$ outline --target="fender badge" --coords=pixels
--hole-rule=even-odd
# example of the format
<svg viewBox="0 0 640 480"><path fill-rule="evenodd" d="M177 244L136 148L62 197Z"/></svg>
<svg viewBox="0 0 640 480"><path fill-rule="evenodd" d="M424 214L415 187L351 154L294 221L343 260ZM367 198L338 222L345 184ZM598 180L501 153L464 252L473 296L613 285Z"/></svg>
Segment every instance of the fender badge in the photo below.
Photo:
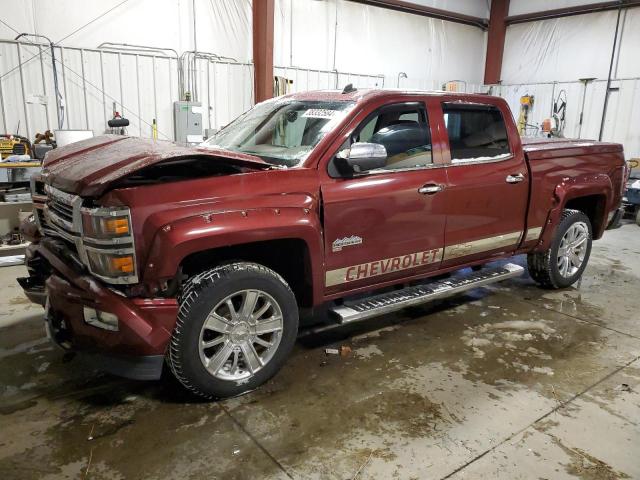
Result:
<svg viewBox="0 0 640 480"><path fill-rule="evenodd" d="M362 244L363 240L361 237L354 235L353 236L341 238L342 239L336 239L332 244L332 251L337 252L341 251L344 247L348 246L352 246Z"/></svg>

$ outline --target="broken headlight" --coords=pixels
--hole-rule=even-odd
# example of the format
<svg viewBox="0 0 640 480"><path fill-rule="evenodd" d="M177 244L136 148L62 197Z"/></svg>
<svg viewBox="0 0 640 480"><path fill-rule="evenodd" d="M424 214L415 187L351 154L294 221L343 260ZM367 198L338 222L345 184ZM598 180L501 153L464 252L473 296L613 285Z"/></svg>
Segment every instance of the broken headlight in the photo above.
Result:
<svg viewBox="0 0 640 480"><path fill-rule="evenodd" d="M82 222L82 239L85 256L84 261L92 274L110 283L138 283L133 233L129 208L123 207L100 207L98 208L82 208L81 212Z"/></svg>
<svg viewBox="0 0 640 480"><path fill-rule="evenodd" d="M83 210L82 217L83 235L88 238L101 240L132 235L131 234L129 211L119 208L114 210L102 208L91 210Z"/></svg>

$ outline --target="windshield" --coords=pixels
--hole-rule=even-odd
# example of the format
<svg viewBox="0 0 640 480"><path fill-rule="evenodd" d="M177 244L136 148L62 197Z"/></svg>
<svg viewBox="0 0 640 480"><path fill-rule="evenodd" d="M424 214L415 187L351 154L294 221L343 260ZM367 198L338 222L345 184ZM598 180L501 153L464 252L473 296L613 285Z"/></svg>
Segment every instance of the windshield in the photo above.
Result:
<svg viewBox="0 0 640 480"><path fill-rule="evenodd" d="M290 99L277 99L259 104L239 117L202 145L255 155L272 164L289 167L295 167L302 163L321 139L339 123L353 106L354 102L340 101L302 101Z"/></svg>

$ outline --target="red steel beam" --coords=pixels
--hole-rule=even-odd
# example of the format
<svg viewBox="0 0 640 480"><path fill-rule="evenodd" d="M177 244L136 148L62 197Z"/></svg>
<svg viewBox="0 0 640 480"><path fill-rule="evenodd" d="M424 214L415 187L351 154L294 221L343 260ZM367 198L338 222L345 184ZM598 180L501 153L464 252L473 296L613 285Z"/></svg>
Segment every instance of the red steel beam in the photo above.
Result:
<svg viewBox="0 0 640 480"><path fill-rule="evenodd" d="M487 26L487 19L463 14L459 13L421 5L401 0L350 0L352 2L384 8L422 16L430 17L473 26L486 30Z"/></svg>
<svg viewBox="0 0 640 480"><path fill-rule="evenodd" d="M509 0L492 0L490 13L485 66L484 84L495 84L500 82L506 30L506 20L509 8Z"/></svg>
<svg viewBox="0 0 640 480"><path fill-rule="evenodd" d="M608 1L550 10L529 13L518 15L508 16L505 20L507 25L543 20L592 13L618 9L619 8L625 8L640 7L640 0L618 0L616 1Z"/></svg>
<svg viewBox="0 0 640 480"><path fill-rule="evenodd" d="M253 35L254 90L255 104L273 97L273 81L274 77L273 64L274 28L274 6L275 0L253 0L252 5Z"/></svg>

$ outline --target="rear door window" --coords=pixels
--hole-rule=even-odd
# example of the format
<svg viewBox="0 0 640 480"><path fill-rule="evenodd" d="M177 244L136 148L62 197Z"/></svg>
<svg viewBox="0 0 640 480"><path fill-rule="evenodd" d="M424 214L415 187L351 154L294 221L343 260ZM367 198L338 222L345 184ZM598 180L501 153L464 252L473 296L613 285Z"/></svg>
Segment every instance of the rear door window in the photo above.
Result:
<svg viewBox="0 0 640 480"><path fill-rule="evenodd" d="M505 123L501 111L496 107L491 105L471 104L443 103L444 120L448 133L452 163L494 160L498 160L510 156L510 151Z"/></svg>

